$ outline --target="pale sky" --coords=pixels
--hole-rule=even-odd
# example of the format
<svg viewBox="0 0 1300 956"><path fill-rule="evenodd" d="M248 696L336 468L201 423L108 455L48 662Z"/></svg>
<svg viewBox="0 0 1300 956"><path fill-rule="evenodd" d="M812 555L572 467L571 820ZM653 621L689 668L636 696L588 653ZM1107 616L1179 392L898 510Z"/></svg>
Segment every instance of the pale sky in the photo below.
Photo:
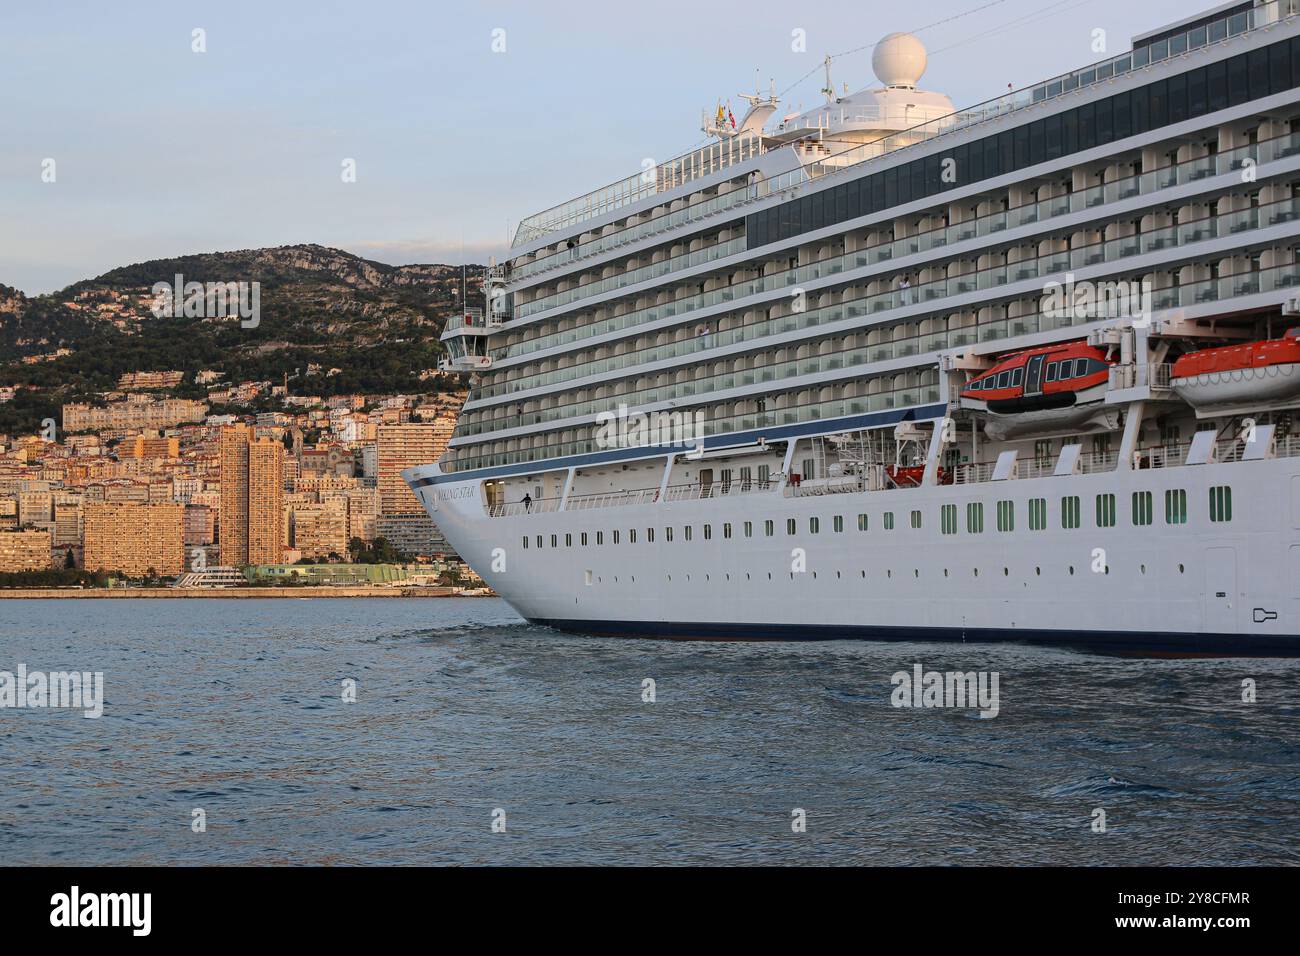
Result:
<svg viewBox="0 0 1300 956"><path fill-rule="evenodd" d="M0 282L37 295L136 261L213 251L315 241L389 263L478 261L504 251L518 219L640 170L644 158L662 161L701 142L700 110L729 99L738 118L744 104L736 95L773 80L779 94L812 70L786 97L783 110L820 103L822 55L846 53L832 65L836 89L874 86L867 45L896 30L918 31L932 54L922 87L948 94L960 108L1104 57L1092 49L1096 29L1106 30L1107 56L1126 50L1130 36L1216 5L1176 0L935 0L913 4L870 0L582 2L561 0L466 2L283 0L0 0ZM345 159L356 160L356 182L341 181ZM205 31L206 53L193 52L193 30ZM792 50L794 30L805 31L807 52ZM54 159L55 182L41 181L46 159ZM492 50L497 30L504 31L504 53Z"/></svg>

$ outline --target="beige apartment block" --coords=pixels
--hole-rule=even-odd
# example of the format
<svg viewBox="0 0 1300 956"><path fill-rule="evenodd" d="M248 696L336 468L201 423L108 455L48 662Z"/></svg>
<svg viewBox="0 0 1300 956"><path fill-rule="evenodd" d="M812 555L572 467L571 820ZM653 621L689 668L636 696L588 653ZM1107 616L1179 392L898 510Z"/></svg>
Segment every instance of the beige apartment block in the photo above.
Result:
<svg viewBox="0 0 1300 956"><path fill-rule="evenodd" d="M131 577L143 577L151 568L161 576L177 576L184 571L184 545L183 540L184 506L176 504L95 503L85 506L85 531L84 564L87 569L96 570L119 571Z"/></svg>
<svg viewBox="0 0 1300 956"><path fill-rule="evenodd" d="M0 572L8 573L48 569L51 565L51 552L52 538L49 531L27 530L25 531L0 531Z"/></svg>
<svg viewBox="0 0 1300 956"><path fill-rule="evenodd" d="M447 440L442 427L436 424L407 422L398 424L386 424L379 426L377 444L378 487L381 514L400 514L423 513L422 505L400 476L403 469L436 462L446 448Z"/></svg>
<svg viewBox="0 0 1300 956"><path fill-rule="evenodd" d="M341 499L332 499L322 503L297 506L293 512L293 547L301 553L304 558L316 558L327 557L332 554L342 556L347 554L348 526L346 503Z"/></svg>

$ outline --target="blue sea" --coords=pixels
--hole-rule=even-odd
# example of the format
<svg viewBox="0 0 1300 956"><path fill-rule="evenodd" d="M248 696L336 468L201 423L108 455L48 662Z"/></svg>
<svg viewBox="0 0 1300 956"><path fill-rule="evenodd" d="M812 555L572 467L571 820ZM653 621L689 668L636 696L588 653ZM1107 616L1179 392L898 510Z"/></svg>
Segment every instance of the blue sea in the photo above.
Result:
<svg viewBox="0 0 1300 956"><path fill-rule="evenodd" d="M103 672L105 707L98 720L69 709L0 709L0 864L1086 864L1300 864L1300 660L1131 660L1009 645L670 642L583 638L531 627L498 599L135 600L0 601L0 670ZM998 716L984 720L974 709L893 707L891 674L923 669L998 672ZM1243 681L1253 681L1255 702L1243 702Z"/></svg>

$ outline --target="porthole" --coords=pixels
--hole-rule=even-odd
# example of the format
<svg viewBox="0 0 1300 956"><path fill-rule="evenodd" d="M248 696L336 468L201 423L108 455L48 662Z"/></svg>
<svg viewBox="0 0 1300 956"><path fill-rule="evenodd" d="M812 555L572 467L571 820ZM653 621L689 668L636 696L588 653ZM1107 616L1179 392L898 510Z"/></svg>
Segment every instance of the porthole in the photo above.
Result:
<svg viewBox="0 0 1300 956"><path fill-rule="evenodd" d="M887 578L892 578L892 569L888 569L890 570L887 570Z"/></svg>
<svg viewBox="0 0 1300 956"><path fill-rule="evenodd" d="M861 570L860 573L861 579L865 579L866 575L865 570Z"/></svg>
<svg viewBox="0 0 1300 956"><path fill-rule="evenodd" d="M1068 571L1071 576L1075 575L1075 570L1074 566L1069 566Z"/></svg>
<svg viewBox="0 0 1300 956"><path fill-rule="evenodd" d="M943 576L946 578L950 577L949 576L949 569L945 568L943 570Z"/></svg>
<svg viewBox="0 0 1300 956"><path fill-rule="evenodd" d="M1041 576L1041 567L1035 567L1035 575L1037 576Z"/></svg>
<svg viewBox="0 0 1300 956"><path fill-rule="evenodd" d="M1179 573L1181 574L1185 572L1185 565L1180 563L1178 566Z"/></svg>
<svg viewBox="0 0 1300 956"><path fill-rule="evenodd" d="M1010 576L1009 575L1009 569L1006 567L1004 567L1004 577Z"/></svg>
<svg viewBox="0 0 1300 956"><path fill-rule="evenodd" d="M973 572L973 576L976 578L980 577L979 576L979 569L974 567Z"/></svg>
<svg viewBox="0 0 1300 956"><path fill-rule="evenodd" d="M914 569L914 578L918 578L919 580L919 569Z"/></svg>
<svg viewBox="0 0 1300 956"><path fill-rule="evenodd" d="M1146 566L1147 565L1144 564L1140 565L1140 573L1144 575L1146 574Z"/></svg>

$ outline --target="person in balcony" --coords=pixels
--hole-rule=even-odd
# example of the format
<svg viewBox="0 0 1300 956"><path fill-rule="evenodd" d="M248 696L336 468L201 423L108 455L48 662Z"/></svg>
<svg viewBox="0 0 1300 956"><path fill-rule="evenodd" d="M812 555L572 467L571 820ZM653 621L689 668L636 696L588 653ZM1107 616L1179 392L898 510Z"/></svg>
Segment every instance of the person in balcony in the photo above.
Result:
<svg viewBox="0 0 1300 956"><path fill-rule="evenodd" d="M530 494L526 492L522 500L526 513L530 513L532 501Z"/></svg>

